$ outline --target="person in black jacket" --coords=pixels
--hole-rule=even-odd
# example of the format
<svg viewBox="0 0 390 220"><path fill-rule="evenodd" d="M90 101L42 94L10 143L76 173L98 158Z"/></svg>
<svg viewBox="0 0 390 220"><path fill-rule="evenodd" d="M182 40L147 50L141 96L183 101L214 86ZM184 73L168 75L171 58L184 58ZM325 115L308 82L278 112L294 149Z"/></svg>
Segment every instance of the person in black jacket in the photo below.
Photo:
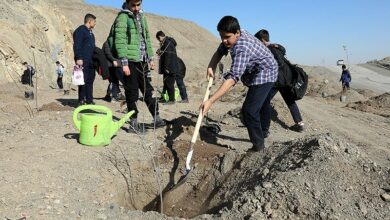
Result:
<svg viewBox="0 0 390 220"><path fill-rule="evenodd" d="M187 103L189 102L186 88L184 83L184 79L186 72L186 68L185 64L181 58L179 57L177 57L178 61L178 72L175 77L176 83L179 89L180 93L181 99L180 103Z"/></svg>
<svg viewBox="0 0 390 220"><path fill-rule="evenodd" d="M160 56L159 67L160 74L163 74L163 88L162 95L166 92L168 93L169 99L166 104L175 104L175 90L174 86L176 73L177 75L179 71L178 68L178 61L177 57L176 48L177 43L174 39L165 35L163 31L158 31L156 35L157 40L160 42L160 47L158 51L158 55Z"/></svg>
<svg viewBox="0 0 390 220"><path fill-rule="evenodd" d="M123 73L121 64L120 60L114 57L113 55L110 47L108 41L105 41L102 47L103 50L108 62L109 76L108 81L109 79L109 84L107 90L106 96L103 98L110 103L112 99L119 102L119 98L124 98L119 96L120 92L119 82L123 83Z"/></svg>
<svg viewBox="0 0 390 220"><path fill-rule="evenodd" d="M270 49L278 63L278 77L277 81L274 86L269 93L267 99L270 101L276 94L279 91L281 95L288 107L295 123L290 129L295 131L300 132L304 131L304 123L299 109L294 98L291 95L291 91L289 85L292 79L291 72L290 68L286 62L284 62L285 58L286 50L282 45L278 44L271 44L269 39L269 33L266 29L262 29L255 34L256 39L257 38ZM270 117L261 117L266 120L261 122L263 133L267 137L269 134L269 130L271 119L270 115L272 110L269 107L266 112L265 110L262 114L266 114Z"/></svg>
<svg viewBox="0 0 390 220"><path fill-rule="evenodd" d="M95 37L92 31L96 24L96 17L91 14L86 14L84 18L84 24L79 26L73 33L74 46L73 44L74 56L75 64L83 67L84 79L85 85L79 86L79 98L78 96L79 105L88 104L95 104L93 101L93 84L95 77L95 73L93 63L93 57L95 46Z"/></svg>
<svg viewBox="0 0 390 220"><path fill-rule="evenodd" d="M35 74L35 69L30 65L26 62L23 62L23 65L27 68L24 71L22 76L21 79L22 84L26 84L31 86L32 88L33 86L33 77Z"/></svg>

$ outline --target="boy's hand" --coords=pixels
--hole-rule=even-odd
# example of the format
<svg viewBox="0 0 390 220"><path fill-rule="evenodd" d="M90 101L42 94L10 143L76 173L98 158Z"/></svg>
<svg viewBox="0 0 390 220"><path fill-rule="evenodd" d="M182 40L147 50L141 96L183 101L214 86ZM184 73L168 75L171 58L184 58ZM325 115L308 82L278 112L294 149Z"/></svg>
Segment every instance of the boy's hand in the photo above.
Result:
<svg viewBox="0 0 390 220"><path fill-rule="evenodd" d="M123 66L123 71L126 76L130 76L131 73L129 67L127 66Z"/></svg>
<svg viewBox="0 0 390 220"><path fill-rule="evenodd" d="M83 60L76 60L76 65L83 66Z"/></svg>
<svg viewBox="0 0 390 220"><path fill-rule="evenodd" d="M207 71L207 78L209 81L209 78L214 78L214 74L212 68L208 68Z"/></svg>
<svg viewBox="0 0 390 220"><path fill-rule="evenodd" d="M200 105L200 109L202 110L203 115L204 115L208 112L212 105L212 102L209 100L208 100L204 102Z"/></svg>
<svg viewBox="0 0 390 220"><path fill-rule="evenodd" d="M152 61L151 60L149 64L150 66L150 70L154 70L155 66L154 62Z"/></svg>

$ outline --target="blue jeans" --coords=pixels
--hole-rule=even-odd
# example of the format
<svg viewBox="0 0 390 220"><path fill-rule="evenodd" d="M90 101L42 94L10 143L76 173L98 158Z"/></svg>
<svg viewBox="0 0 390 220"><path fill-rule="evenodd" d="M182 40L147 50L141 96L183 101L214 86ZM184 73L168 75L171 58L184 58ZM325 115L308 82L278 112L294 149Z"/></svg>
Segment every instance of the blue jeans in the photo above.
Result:
<svg viewBox="0 0 390 220"><path fill-rule="evenodd" d="M265 109L269 108L270 103L268 99L267 99L269 91L270 91L274 84L273 82L269 82L261 85L249 86L249 89L247 93L246 98L242 107L243 119L248 131L249 137L254 147L264 148L264 139L263 135L261 122L263 117L267 117L267 115L263 115L262 113Z"/></svg>
<svg viewBox="0 0 390 220"><path fill-rule="evenodd" d="M301 122L302 121L302 117L300 113L300 111L296 102L292 97L289 88L281 87L276 87L272 88L268 95L267 100L270 103L273 98L276 94L279 91L281 95L288 107L295 123ZM270 126L271 118L271 109L270 104L268 108L269 109L264 109L263 114L265 115L264 120L261 121L263 128L262 126L263 131L268 131Z"/></svg>
<svg viewBox="0 0 390 220"><path fill-rule="evenodd" d="M176 75L175 77L176 83L180 92L181 100L187 100L188 98L188 97L186 89L184 82L183 77Z"/></svg>

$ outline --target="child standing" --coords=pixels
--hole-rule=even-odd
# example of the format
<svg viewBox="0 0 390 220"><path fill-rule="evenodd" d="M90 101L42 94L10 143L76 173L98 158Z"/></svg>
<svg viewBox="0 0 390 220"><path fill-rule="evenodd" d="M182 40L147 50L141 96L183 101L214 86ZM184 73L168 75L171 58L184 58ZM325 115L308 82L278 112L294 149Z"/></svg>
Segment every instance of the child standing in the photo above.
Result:
<svg viewBox="0 0 390 220"><path fill-rule="evenodd" d="M56 71L57 75L57 84L59 89L63 89L63 80L64 70L64 66L58 61L56 61L56 65L57 67Z"/></svg>
<svg viewBox="0 0 390 220"><path fill-rule="evenodd" d="M342 83L343 92L344 91L345 91L350 88L351 76L349 71L344 64L343 66L342 64L342 72L341 77L339 81L343 82Z"/></svg>

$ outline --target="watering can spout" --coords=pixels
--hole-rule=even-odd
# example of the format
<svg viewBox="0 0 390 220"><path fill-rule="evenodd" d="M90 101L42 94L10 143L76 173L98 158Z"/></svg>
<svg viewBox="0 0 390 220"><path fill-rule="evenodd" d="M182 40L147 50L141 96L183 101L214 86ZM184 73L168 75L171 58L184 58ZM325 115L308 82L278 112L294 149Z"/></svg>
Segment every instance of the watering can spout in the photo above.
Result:
<svg viewBox="0 0 390 220"><path fill-rule="evenodd" d="M134 110L127 113L127 114L118 121L116 122L112 122L113 124L111 127L111 134L110 132L111 136L110 137L114 136L117 132L125 123L135 112Z"/></svg>

